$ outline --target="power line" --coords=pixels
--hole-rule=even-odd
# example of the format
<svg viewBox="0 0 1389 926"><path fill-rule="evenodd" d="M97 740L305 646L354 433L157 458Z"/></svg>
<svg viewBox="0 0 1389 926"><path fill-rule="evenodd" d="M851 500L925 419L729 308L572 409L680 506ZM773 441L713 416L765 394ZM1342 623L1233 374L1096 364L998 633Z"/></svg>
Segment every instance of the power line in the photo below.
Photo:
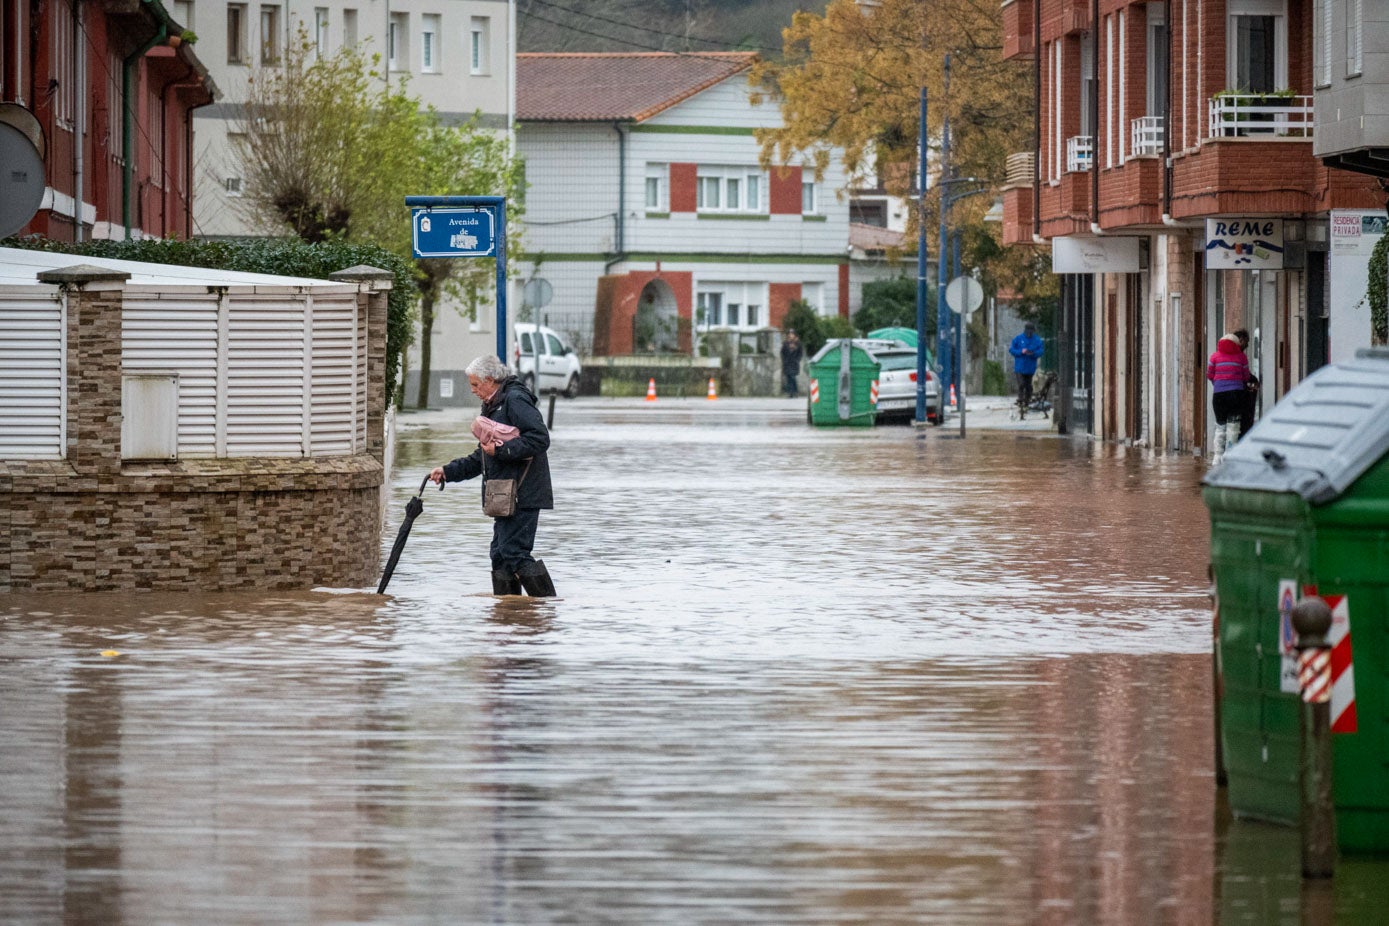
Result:
<svg viewBox="0 0 1389 926"><path fill-rule="evenodd" d="M553 9L614 25L637 29L643 32L684 41L694 41L730 49L735 44L724 40L712 39L694 35L684 35L604 16L584 10L577 9L547 0L531 0L531 2ZM780 53L780 49L774 49L757 43L753 48L775 54ZM613 41L623 41L612 36ZM528 4L527 15L535 15L530 13Z"/></svg>

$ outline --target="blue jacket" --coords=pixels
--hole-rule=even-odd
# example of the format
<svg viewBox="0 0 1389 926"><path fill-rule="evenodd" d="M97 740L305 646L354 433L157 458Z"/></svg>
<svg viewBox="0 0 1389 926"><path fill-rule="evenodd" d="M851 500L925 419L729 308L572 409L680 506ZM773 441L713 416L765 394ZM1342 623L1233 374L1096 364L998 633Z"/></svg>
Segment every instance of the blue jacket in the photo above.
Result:
<svg viewBox="0 0 1389 926"><path fill-rule="evenodd" d="M1014 371L1019 374L1028 375L1035 374L1039 359L1043 353L1045 348L1043 340L1035 334L1029 335L1025 332L1019 334L1012 340L1009 350L1014 358Z"/></svg>

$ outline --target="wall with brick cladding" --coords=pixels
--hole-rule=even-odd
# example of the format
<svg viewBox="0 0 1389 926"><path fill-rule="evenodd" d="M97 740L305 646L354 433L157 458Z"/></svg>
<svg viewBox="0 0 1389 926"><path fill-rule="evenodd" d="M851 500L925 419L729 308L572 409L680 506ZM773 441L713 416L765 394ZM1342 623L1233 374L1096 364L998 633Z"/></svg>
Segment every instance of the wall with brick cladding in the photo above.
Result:
<svg viewBox="0 0 1389 926"><path fill-rule="evenodd" d="M68 451L66 459L0 461L0 592L23 590L54 592L153 589L225 590L370 585L377 578L381 517L384 393L385 291L362 287L367 319L368 453L308 459L220 458L157 463L120 461L122 288L104 283L68 284Z"/></svg>

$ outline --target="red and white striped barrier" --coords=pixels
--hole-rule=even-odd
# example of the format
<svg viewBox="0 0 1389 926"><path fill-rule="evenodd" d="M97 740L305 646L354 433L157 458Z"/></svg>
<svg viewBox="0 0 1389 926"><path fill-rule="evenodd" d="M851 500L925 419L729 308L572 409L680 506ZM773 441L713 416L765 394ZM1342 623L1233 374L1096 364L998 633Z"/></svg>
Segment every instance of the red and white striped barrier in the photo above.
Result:
<svg viewBox="0 0 1389 926"><path fill-rule="evenodd" d="M1331 647L1330 656L1331 711L1333 733L1354 733L1358 730L1354 687L1348 597L1344 595L1327 595L1322 598L1332 610L1332 626L1327 638Z"/></svg>
<svg viewBox="0 0 1389 926"><path fill-rule="evenodd" d="M1331 661L1329 652L1322 649L1307 649L1300 652L1298 658L1299 683L1302 700L1306 703L1325 703L1331 700L1332 690L1332 677L1330 669Z"/></svg>
<svg viewBox="0 0 1389 926"><path fill-rule="evenodd" d="M810 379L810 400L812 404L818 403L820 399L819 387L817 379Z"/></svg>
<svg viewBox="0 0 1389 926"><path fill-rule="evenodd" d="M879 384L877 380L871 381L870 398L871 404L875 406L878 404L879 396Z"/></svg>

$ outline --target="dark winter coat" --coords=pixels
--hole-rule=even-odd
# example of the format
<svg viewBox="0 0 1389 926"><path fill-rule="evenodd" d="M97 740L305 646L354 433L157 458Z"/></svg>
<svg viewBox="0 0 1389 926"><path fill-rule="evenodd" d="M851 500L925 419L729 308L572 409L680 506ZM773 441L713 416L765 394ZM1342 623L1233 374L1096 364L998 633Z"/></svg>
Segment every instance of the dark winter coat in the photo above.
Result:
<svg viewBox="0 0 1389 926"><path fill-rule="evenodd" d="M783 372L787 374L794 374L798 372L803 354L802 344L798 341L794 345L789 342L783 342L780 351Z"/></svg>
<svg viewBox="0 0 1389 926"><path fill-rule="evenodd" d="M484 483L489 479L521 478L527 459L533 460L519 489L517 507L521 509L553 509L553 496L550 473L546 452L551 441L543 417L537 406L537 399L523 383L514 376L503 381L490 400L483 405L481 414L497 422L514 426L521 432L518 436L501 444L490 457L479 447L470 454L452 461L443 467L446 482L458 482L482 475Z"/></svg>

